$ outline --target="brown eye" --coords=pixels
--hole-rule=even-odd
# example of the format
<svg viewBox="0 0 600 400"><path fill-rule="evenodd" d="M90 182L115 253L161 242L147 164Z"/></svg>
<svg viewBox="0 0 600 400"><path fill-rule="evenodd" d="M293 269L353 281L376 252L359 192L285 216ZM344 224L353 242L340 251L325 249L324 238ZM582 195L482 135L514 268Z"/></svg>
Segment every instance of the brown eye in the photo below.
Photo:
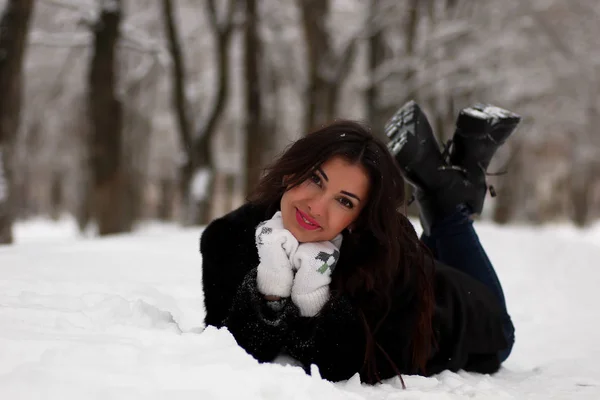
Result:
<svg viewBox="0 0 600 400"><path fill-rule="evenodd" d="M313 173L310 177L309 179L314 183L318 185L319 186L321 186L322 182L320 176L319 176L315 173Z"/></svg>
<svg viewBox="0 0 600 400"><path fill-rule="evenodd" d="M338 202L348 209L352 209L354 206L354 204L348 199L344 197L342 197L338 199Z"/></svg>

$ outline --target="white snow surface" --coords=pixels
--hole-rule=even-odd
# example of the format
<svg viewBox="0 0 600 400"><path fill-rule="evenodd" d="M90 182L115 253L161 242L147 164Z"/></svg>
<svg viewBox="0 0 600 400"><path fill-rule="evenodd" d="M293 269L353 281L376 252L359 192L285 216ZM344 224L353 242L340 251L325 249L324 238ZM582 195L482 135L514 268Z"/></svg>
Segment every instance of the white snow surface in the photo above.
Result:
<svg viewBox="0 0 600 400"><path fill-rule="evenodd" d="M74 223L66 219L59 223L37 220L18 224L15 230L17 245L0 247L0 399L178 399L548 399L600 399L600 309L596 292L600 286L600 225L583 231L561 225L542 228L520 227L500 227L483 223L477 224L480 236L503 282L508 303L517 330L515 350L501 370L492 376L461 372L445 372L430 378L404 376L408 389L402 390L398 377L374 386L361 384L357 375L346 382L332 383L321 379L316 369L311 377L294 365L260 364L239 347L226 329L203 328L203 301L201 283L201 260L198 250L199 229L181 229L170 226L150 225L134 234L103 239L78 237Z"/></svg>

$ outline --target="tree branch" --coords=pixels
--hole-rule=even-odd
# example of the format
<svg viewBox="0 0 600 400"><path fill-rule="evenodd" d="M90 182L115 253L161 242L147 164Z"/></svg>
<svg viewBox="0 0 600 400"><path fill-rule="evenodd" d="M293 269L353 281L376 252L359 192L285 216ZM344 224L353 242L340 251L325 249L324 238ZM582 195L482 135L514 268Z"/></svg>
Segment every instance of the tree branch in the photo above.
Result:
<svg viewBox="0 0 600 400"><path fill-rule="evenodd" d="M215 69L218 75L217 80L217 90L215 99L211 104L211 108L198 125L196 131L194 147L197 149L201 148L203 141L210 141L214 133L216 124L224 109L226 104L227 94L227 88L229 77L229 46L233 30L231 29L233 17L239 1L233 1L229 3L230 9L227 10L227 19L225 24L230 26L220 31L219 25L216 21L216 13L214 0L207 0L207 4L211 15L215 19L211 25L215 36L216 44L216 56L217 64Z"/></svg>
<svg viewBox="0 0 600 400"><path fill-rule="evenodd" d="M68 33L49 33L37 31L31 33L27 44L34 46L68 48L89 48L92 40L90 32ZM164 48L160 47L150 47L142 43L132 41L125 37L122 37L117 44L117 47L139 52L145 54L152 54L161 60L164 53Z"/></svg>
<svg viewBox="0 0 600 400"><path fill-rule="evenodd" d="M168 48L173 64L171 69L172 73L172 105L175 111L178 128L182 145L190 158L191 158L190 152L192 148L192 136L190 122L188 115L188 102L185 93L185 68L182 51L174 18L173 8L171 0L162 0L165 29L168 40Z"/></svg>
<svg viewBox="0 0 600 400"><path fill-rule="evenodd" d="M235 13L237 8L236 5L239 0L230 0L229 4L227 8L226 18L221 24L221 31L223 35L229 35L234 26L234 19Z"/></svg>
<svg viewBox="0 0 600 400"><path fill-rule="evenodd" d="M86 5L82 5L80 1L77 2L65 0L41 0L42 3L49 5L54 6L71 9L77 11L83 11L86 9L93 9L94 5L93 3L89 3L86 8Z"/></svg>
<svg viewBox="0 0 600 400"><path fill-rule="evenodd" d="M65 33L50 33L38 31L32 31L29 36L29 44L34 45L39 45L49 47L86 47L90 45L91 37L91 32Z"/></svg>
<svg viewBox="0 0 600 400"><path fill-rule="evenodd" d="M352 66L352 61L356 53L357 43L358 36L354 36L347 42L345 47L342 49L341 53L337 58L337 62L333 78L335 82L341 82L346 79Z"/></svg>
<svg viewBox="0 0 600 400"><path fill-rule="evenodd" d="M545 20L532 6L528 0L520 0L519 4L522 9L526 14L530 15L533 19L550 41L550 42L567 60L572 62L576 58L571 50L558 34L547 24Z"/></svg>
<svg viewBox="0 0 600 400"><path fill-rule="evenodd" d="M142 52L146 52L159 53L164 51L165 45L159 41L153 40L144 32L133 26L135 25L122 23L118 46ZM73 35L77 35L80 33L43 33L38 31L32 33L32 37L31 44L40 45L62 47L75 47L82 46L83 42L79 36L72 44L64 44L72 40ZM41 0L43 3L76 11L82 15L88 29L97 18L95 6L92 2L87 6L67 0ZM89 42L89 28L85 34ZM38 35L44 37L39 39ZM60 38L62 34L65 38ZM49 41L44 39L50 39Z"/></svg>
<svg viewBox="0 0 600 400"><path fill-rule="evenodd" d="M215 1L213 0L206 0L206 4L208 11L208 21L212 31L216 34L220 34L220 28L218 20L218 14L217 16Z"/></svg>

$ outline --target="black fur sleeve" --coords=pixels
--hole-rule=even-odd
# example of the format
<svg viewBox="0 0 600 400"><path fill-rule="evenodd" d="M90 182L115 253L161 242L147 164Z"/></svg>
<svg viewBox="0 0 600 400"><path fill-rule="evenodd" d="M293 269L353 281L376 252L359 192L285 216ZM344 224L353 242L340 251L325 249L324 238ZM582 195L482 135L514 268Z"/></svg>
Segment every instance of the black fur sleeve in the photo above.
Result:
<svg viewBox="0 0 600 400"><path fill-rule="evenodd" d="M329 301L317 316L311 318L307 317L299 317L291 322L288 337L285 344L287 352L302 363L308 371L311 364L317 364L322 378L332 381L338 381L348 379L361 369L364 357L365 337L361 323L357 317L354 308L344 296Z"/></svg>
<svg viewBox="0 0 600 400"><path fill-rule="evenodd" d="M282 346L283 336L286 332L285 315L293 308L290 301L282 302L277 309L271 308L258 291L256 285L256 267L258 263L258 256L255 245L254 233L257 224L264 219L264 214L248 204L213 222L203 232L200 242L200 249L202 256L202 276L206 314L204 323L218 327L226 326L230 331L240 346L260 361L270 361L278 354Z"/></svg>
<svg viewBox="0 0 600 400"><path fill-rule="evenodd" d="M379 379L385 379L395 376L397 372L405 373L412 372L411 334L415 321L414 305L405 296L405 292L399 290L400 297L393 298L391 310L379 325L379 319L371 315L364 316L371 319L371 326L377 325L377 332L370 328L373 354L371 358L372 362L364 363L367 345L367 335L361 318L358 311L345 296L336 297L326 304L320 313L312 318L300 318L290 326L290 334L286 346L290 355L301 361L307 370L311 364L316 364L323 378L333 381L347 380L359 371L362 382L373 382Z"/></svg>
<svg viewBox="0 0 600 400"><path fill-rule="evenodd" d="M267 302L257 288L256 279L256 268L248 273L235 296L228 316L225 320L225 324L240 346L260 362L272 361L281 351L284 344L284 340L289 331L289 321L299 317L297 311L289 298L276 302Z"/></svg>
<svg viewBox="0 0 600 400"><path fill-rule="evenodd" d="M200 239L200 250L202 257L202 280L206 313L205 324L221 327L228 314L235 295L247 273L258 265L258 256L254 242L254 232L256 225L261 221L254 221L253 214L250 208L246 205L210 223L203 233Z"/></svg>

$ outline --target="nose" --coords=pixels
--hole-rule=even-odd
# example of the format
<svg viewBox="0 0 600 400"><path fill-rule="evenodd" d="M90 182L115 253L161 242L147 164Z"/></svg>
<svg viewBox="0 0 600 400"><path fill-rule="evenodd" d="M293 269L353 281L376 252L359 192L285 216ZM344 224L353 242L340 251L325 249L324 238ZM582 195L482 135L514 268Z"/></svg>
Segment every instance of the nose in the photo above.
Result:
<svg viewBox="0 0 600 400"><path fill-rule="evenodd" d="M316 196L312 198L308 201L308 209L311 214L316 217L320 217L325 215L326 211L327 201L325 196L319 195L321 196Z"/></svg>

